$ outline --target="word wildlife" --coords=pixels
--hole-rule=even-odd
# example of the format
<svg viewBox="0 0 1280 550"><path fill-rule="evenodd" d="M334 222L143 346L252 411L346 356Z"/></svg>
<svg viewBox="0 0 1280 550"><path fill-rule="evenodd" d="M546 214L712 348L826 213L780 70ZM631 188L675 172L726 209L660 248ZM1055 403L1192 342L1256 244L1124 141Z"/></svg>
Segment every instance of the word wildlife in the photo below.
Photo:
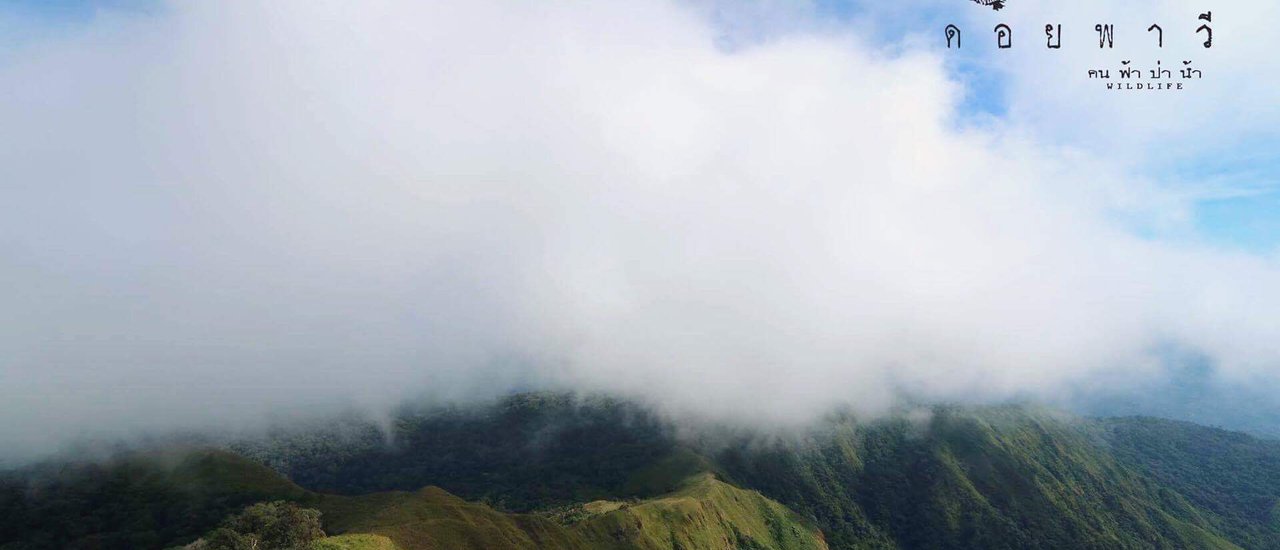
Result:
<svg viewBox="0 0 1280 550"><path fill-rule="evenodd" d="M1135 83L1131 80L1144 78L1142 69L1130 66L1131 61L1125 59L1117 71L1118 75L1117 80L1124 79L1130 82L1106 82L1106 88L1120 90L1183 90L1183 82L1157 82ZM1099 49L1114 48L1114 24L1096 24L1094 29L1097 33ZM1044 28L1047 49L1060 49L1062 45L1062 24L1045 24ZM1213 31L1209 25L1212 21L1212 11L1199 14L1197 21L1205 21L1195 31L1196 36L1205 33L1205 39L1202 44L1205 49L1211 48L1213 44ZM1009 49L1013 47L1013 30L1007 25L1002 23L994 27L998 49ZM944 30L947 48L961 48L961 29L953 24L948 24ZM1175 78L1172 70L1163 68L1161 61L1156 61L1156 68L1148 70L1149 80L1166 80ZM1192 61L1185 60L1178 74L1183 80L1203 77L1202 71L1190 67ZM1163 29L1159 24L1153 24L1146 29L1149 36L1153 31L1157 48L1164 48ZM1109 80L1112 78L1110 69L1089 69L1087 78Z"/></svg>

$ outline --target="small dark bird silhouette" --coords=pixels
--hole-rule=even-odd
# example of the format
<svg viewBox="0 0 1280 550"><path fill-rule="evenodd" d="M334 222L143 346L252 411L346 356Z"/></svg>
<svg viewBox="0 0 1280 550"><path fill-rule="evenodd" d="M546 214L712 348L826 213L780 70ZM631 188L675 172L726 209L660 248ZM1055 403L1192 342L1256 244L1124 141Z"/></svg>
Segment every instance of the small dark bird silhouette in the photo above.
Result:
<svg viewBox="0 0 1280 550"><path fill-rule="evenodd" d="M991 6L993 10L999 10L1003 8L1005 4L1004 0L971 0L980 5L987 6Z"/></svg>

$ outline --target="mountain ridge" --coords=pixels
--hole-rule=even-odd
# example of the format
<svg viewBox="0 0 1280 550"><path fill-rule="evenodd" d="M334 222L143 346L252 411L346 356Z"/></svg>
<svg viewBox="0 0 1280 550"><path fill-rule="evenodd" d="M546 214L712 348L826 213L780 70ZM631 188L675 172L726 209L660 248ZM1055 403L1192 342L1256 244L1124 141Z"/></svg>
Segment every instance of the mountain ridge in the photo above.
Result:
<svg viewBox="0 0 1280 550"><path fill-rule="evenodd" d="M1280 548L1280 443L1189 424L1143 418L1081 419L1030 406L938 407L868 422L837 414L804 432L787 435L709 429L694 438L633 402L559 395L521 394L486 407L405 410L395 419L391 433L335 439L324 432L280 433L226 450L198 450L169 476L139 470L136 460L56 472L54 489L33 498L34 473L24 481L11 474L1 498L0 549L47 548L56 523L38 521L40 513L73 512L58 495L99 498L125 497L137 506L89 522L74 548L152 547L191 540L201 532L194 523L163 529L164 507L183 501L210 528L216 515L254 500L282 498L321 510L330 535L383 537L400 548L863 548Z"/></svg>

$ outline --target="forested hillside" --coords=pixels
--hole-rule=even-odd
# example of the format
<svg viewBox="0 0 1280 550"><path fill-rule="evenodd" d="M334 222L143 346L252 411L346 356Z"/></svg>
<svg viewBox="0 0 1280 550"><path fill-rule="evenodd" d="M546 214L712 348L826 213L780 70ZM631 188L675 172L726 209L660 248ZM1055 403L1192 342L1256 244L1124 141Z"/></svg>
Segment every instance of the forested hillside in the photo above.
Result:
<svg viewBox="0 0 1280 550"><path fill-rule="evenodd" d="M1080 419L1030 407L936 407L867 422L837 414L801 432L771 433L724 426L677 427L640 406L616 399L524 393L487 406L405 408L397 414L387 434L374 423L352 418L304 429L284 430L222 450L139 451L100 463L48 463L7 474L0 498L0 548L156 548L193 542L249 502L290 500L319 511L327 537L320 547L495 548L1280 548L1280 443L1196 425L1145 418Z"/></svg>

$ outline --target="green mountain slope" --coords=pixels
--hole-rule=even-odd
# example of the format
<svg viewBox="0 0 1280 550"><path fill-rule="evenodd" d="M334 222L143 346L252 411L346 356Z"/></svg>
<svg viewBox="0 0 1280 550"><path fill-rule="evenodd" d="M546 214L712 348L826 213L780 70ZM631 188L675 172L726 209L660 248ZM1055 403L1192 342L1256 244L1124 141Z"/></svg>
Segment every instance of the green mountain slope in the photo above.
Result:
<svg viewBox="0 0 1280 550"><path fill-rule="evenodd" d="M236 446L237 451L274 467L307 488L328 493L359 494L391 490L413 491L434 484L470 500L482 500L504 509L522 511L621 496L652 496L670 489L644 494L626 492L633 473L669 456L677 446L666 423L635 404L609 398L577 398L562 394L535 393L515 395L488 406L476 407L405 408L390 425L392 446L377 424L352 420L304 431L281 433L266 441L248 442Z"/></svg>
<svg viewBox="0 0 1280 550"><path fill-rule="evenodd" d="M1280 549L1280 442L1258 439L1244 434L1182 422L1148 418L1118 418L1099 421L1096 426L1109 448L1120 461L1164 487L1185 497L1190 503L1207 512L1212 525L1250 548Z"/></svg>
<svg viewBox="0 0 1280 550"><path fill-rule="evenodd" d="M600 511L574 526L574 532L580 534L591 548L640 548L665 550L734 548L739 549L808 549L827 548L825 541L817 530L789 509L753 491L743 490L717 480L710 474L701 474L687 480L679 492L633 504L602 502L589 503L588 507Z"/></svg>
<svg viewBox="0 0 1280 550"><path fill-rule="evenodd" d="M326 537L312 544L310 550L402 550L390 539L381 535L363 534L350 534Z"/></svg>
<svg viewBox="0 0 1280 550"><path fill-rule="evenodd" d="M46 472L23 488L11 484L0 502L0 523L4 528L0 548L155 548L188 543L246 504L263 500L291 500L321 510L325 531L337 535L322 540L315 548L492 550L547 548L571 549L700 550L747 548L794 550L826 548L817 529L779 504L755 492L731 487L707 473L685 479L679 491L655 499L629 502L591 502L570 521L562 514L503 513L483 504L466 501L434 486L414 492L391 491L352 496L315 493L305 490L258 463L227 452L200 449L152 453L135 453L101 465L80 465L66 471Z"/></svg>
<svg viewBox="0 0 1280 550"><path fill-rule="evenodd" d="M512 549L545 547L568 548L586 548L583 542L551 519L537 516L501 513L482 504L470 503L436 487L428 487L416 492L387 492L356 496L320 495L306 503L322 511L326 529L333 533L370 533L384 536L403 549Z"/></svg>
<svg viewBox="0 0 1280 550"><path fill-rule="evenodd" d="M1021 408L973 410L938 409L925 421L894 420L861 427L848 419L837 420L823 433L811 435L808 444L778 443L761 450L755 441L722 451L718 461L734 479L819 520L834 547L1053 548L1235 548L1231 542L1218 535L1202 513L1181 497L1126 469L1096 444L1075 423Z"/></svg>
<svg viewBox="0 0 1280 550"><path fill-rule="evenodd" d="M787 508L752 491L738 489L715 479L710 473L689 478L679 491L659 498L635 502L594 501L576 508L572 521L558 521L548 514L505 514L481 504L467 502L434 486L415 492L392 492L358 496L320 495L306 502L324 511L326 527L337 533L371 533L385 536L404 549L472 549L481 550L550 548L567 549L703 550L724 549L826 549L819 532Z"/></svg>
<svg viewBox="0 0 1280 550"><path fill-rule="evenodd" d="M564 548L568 549L869 548L1144 548L1280 549L1280 444L1195 425L1140 418L1085 420L1027 407L933 408L866 423L838 414L802 433L783 434L705 426L677 437L675 428L637 406L614 400L537 394L517 396L490 407L411 410L398 416L388 442L374 428L355 422L237 445L240 454L208 450L133 454L98 464L47 464L8 475L0 486L0 548L156 548L192 541L229 513L254 501L284 499L322 510L327 548ZM262 465L270 464L306 488Z"/></svg>
<svg viewBox="0 0 1280 550"><path fill-rule="evenodd" d="M176 541L187 541L220 522L226 515L256 501L301 498L307 492L263 465L226 451L175 449L163 452L131 453L102 462L50 463L0 478L0 548L157 548Z"/></svg>

